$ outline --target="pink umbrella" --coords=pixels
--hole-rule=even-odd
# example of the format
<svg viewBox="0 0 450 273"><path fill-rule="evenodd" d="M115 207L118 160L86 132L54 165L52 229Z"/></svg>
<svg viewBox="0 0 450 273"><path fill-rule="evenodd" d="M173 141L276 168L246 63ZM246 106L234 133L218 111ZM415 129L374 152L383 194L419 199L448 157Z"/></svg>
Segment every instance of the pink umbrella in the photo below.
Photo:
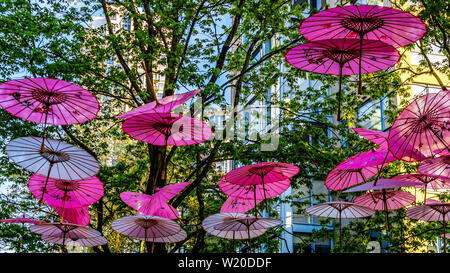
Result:
<svg viewBox="0 0 450 273"><path fill-rule="evenodd" d="M366 217L374 215L375 211L370 208L364 207L351 202L335 201L331 202L323 203L306 208L306 213L321 217L328 218L339 218L340 249L342 247L342 218L355 218Z"/></svg>
<svg viewBox="0 0 450 273"><path fill-rule="evenodd" d="M383 146L387 144L388 133L383 132L379 131L361 128L352 128L356 133L360 135L374 143L380 146Z"/></svg>
<svg viewBox="0 0 450 273"><path fill-rule="evenodd" d="M254 208L255 204L254 200L250 199L246 199L230 196L223 204L221 208L220 213L245 213L250 210ZM257 200L257 204L261 202L263 200Z"/></svg>
<svg viewBox="0 0 450 273"><path fill-rule="evenodd" d="M450 96L448 92L442 91L437 93L426 94L416 99L405 108L395 120L390 130L388 140L388 145L389 149L395 157L400 159L406 156L412 157L410 147L413 147L414 152L422 154L426 157L431 157L450 151L447 141L450 139L450 134L446 127L450 120L448 113L450 106Z"/></svg>
<svg viewBox="0 0 450 273"><path fill-rule="evenodd" d="M424 160L418 168L419 173L429 176L437 177L447 180L445 181L450 181L446 179L450 179L450 155L445 155L443 156L438 157Z"/></svg>
<svg viewBox="0 0 450 273"><path fill-rule="evenodd" d="M382 189L381 191L370 192L357 197L354 201L354 203L363 206L368 207L375 210L384 210L386 219L386 230L390 229L389 225L388 210L396 210L410 205L415 202L415 198L412 194L402 191L398 191Z"/></svg>
<svg viewBox="0 0 450 273"><path fill-rule="evenodd" d="M335 191L339 191L359 184L367 182L370 178L376 175L379 171L378 166L374 166L362 168L352 169L339 169L339 165L329 173L324 183L327 189Z"/></svg>
<svg viewBox="0 0 450 273"><path fill-rule="evenodd" d="M65 246L71 246L75 247L78 246L91 247L96 246L103 245L107 244L107 240L104 237L100 236L89 238L84 238L80 239L75 237L76 238L70 238L70 236L56 237L47 236L43 235L41 239L48 242Z"/></svg>
<svg viewBox="0 0 450 273"><path fill-rule="evenodd" d="M422 183L414 181L396 180L395 178L391 179L385 179L383 178L378 181L378 183L374 186L372 182L367 183L348 189L342 192L353 192L360 191L375 190L392 188L409 187L416 187L422 185Z"/></svg>
<svg viewBox="0 0 450 273"><path fill-rule="evenodd" d="M283 223L280 219L262 218L258 218L239 213L220 213L218 214L211 215L204 219L202 223L203 228L209 233L218 237L236 240L249 239L249 248L251 248L251 244L250 239L261 235L269 228L275 227Z"/></svg>
<svg viewBox="0 0 450 273"><path fill-rule="evenodd" d="M355 132L376 144L380 146L381 147L377 150L388 150L388 143L387 141L388 137L388 133L373 130L358 128L352 128ZM425 159L426 157L422 154L415 151L411 146L407 146L408 153L404 155L401 159L401 160L410 162L413 161L421 161Z"/></svg>
<svg viewBox="0 0 450 273"><path fill-rule="evenodd" d="M137 210L136 215L150 215L157 216L169 219L175 219L179 217L179 215L176 209L165 201L159 198L154 195L150 195L132 192L124 192L120 195L122 200L133 208Z"/></svg>
<svg viewBox="0 0 450 273"><path fill-rule="evenodd" d="M388 150L379 150L371 149L371 150L364 152L359 153L353 156L341 163L336 167L339 169L355 169L383 165L387 162L388 163L392 161L396 160L390 153Z"/></svg>
<svg viewBox="0 0 450 273"><path fill-rule="evenodd" d="M7 111L13 115L32 122L56 125L78 124L95 118L99 110L99 104L96 98L88 91L74 84L60 80L45 78L28 78L17 80L7 81L0 85L0 105Z"/></svg>
<svg viewBox="0 0 450 273"><path fill-rule="evenodd" d="M104 195L104 188L102 182L95 176L82 180L64 180L49 178L47 183L46 192L43 191L47 177L37 174L31 175L28 186L32 194L37 198L43 197L43 202L53 207L70 208L74 208L85 207L95 203Z"/></svg>
<svg viewBox="0 0 450 273"><path fill-rule="evenodd" d="M143 114L135 115L125 120L122 125L123 131L135 139L155 145L170 146L178 146L198 144L208 140L212 135L212 130L207 124L195 119L189 117L166 113L145 113Z"/></svg>
<svg viewBox="0 0 450 273"><path fill-rule="evenodd" d="M426 192L427 188L437 189L441 189L450 188L450 179L441 178L437 177L430 176L418 173L413 173L415 174L399 175L392 178L394 179L403 181L414 182L419 182L420 184L415 186L415 187L420 188L424 188L425 190L424 201L426 205L427 200L426 197Z"/></svg>
<svg viewBox="0 0 450 273"><path fill-rule="evenodd" d="M223 176L218 183L219 188L227 195L233 197L237 197L241 199L252 199L261 200L274 197L280 195L290 187L290 180L288 179L278 181L270 183L265 183L263 188L263 184L245 185L240 185L228 182L226 179L226 176Z"/></svg>
<svg viewBox="0 0 450 273"><path fill-rule="evenodd" d="M339 75L338 107L338 120L340 120L340 104L342 75L353 75L357 74L358 68L362 67L361 73L369 73L386 69L395 65L400 59L400 54L394 47L380 41L372 40L363 40L361 48L359 39L329 39L325 40L317 40L296 46L288 51L285 56L286 61L291 65L299 69L311 72L324 74Z"/></svg>
<svg viewBox="0 0 450 273"><path fill-rule="evenodd" d="M87 207L66 208L58 207L53 207L55 211L59 214L61 218L61 222L79 225L81 226L85 226L89 225L90 221L90 214Z"/></svg>
<svg viewBox="0 0 450 273"><path fill-rule="evenodd" d="M170 219L175 219L179 217L177 210L172 206L166 203L174 197L186 187L190 182L183 182L185 183L180 183L168 185L162 188L156 188L154 194L150 195L132 192L123 192L120 196L122 200L133 208L137 210L137 214L150 215L162 217Z"/></svg>
<svg viewBox="0 0 450 273"><path fill-rule="evenodd" d="M170 243L184 240L187 236L186 232L175 222L171 220L156 216L138 215L136 216L128 216L120 218L114 221L111 226L115 231L123 235L145 241L148 241L154 243Z"/></svg>
<svg viewBox="0 0 450 273"><path fill-rule="evenodd" d="M267 199L268 190L265 188L268 184L281 181L286 180L294 176L299 172L299 168L297 166L285 163L273 162L262 162L254 164L245 166L233 170L228 173L222 178L228 183L234 184L242 186L249 186L262 185L263 199ZM252 193L256 194L258 190L255 187ZM257 196L253 196L256 203ZM257 214L255 210L255 215L257 218ZM266 205L267 208L267 202ZM256 204L255 207L256 210Z"/></svg>
<svg viewBox="0 0 450 273"><path fill-rule="evenodd" d="M446 234L446 222L448 219L447 215L450 211L450 203L447 203L435 200L432 200L425 205L415 206L408 209L406 213L406 216L412 219L420 220L425 221L443 221L443 233ZM444 254L446 251L446 239L444 236Z"/></svg>
<svg viewBox="0 0 450 273"><path fill-rule="evenodd" d="M169 96L165 97L158 101L154 101L141 106L117 117L126 119L136 115L139 115L145 113L156 113L154 112L163 113L168 113L177 106L184 103L195 95L201 92L201 89L180 94L176 94Z"/></svg>
<svg viewBox="0 0 450 273"><path fill-rule="evenodd" d="M375 40L384 42L396 48L410 44L422 38L426 32L426 26L421 19L407 12L400 10L387 7L360 5L350 5L323 10L309 17L302 22L299 28L299 33L304 37L310 41L341 38L345 39L352 38L359 38L360 51L364 52L363 44L365 40ZM359 81L359 94L361 90L361 81ZM359 75L361 75L361 64L359 67Z"/></svg>
<svg viewBox="0 0 450 273"><path fill-rule="evenodd" d="M99 170L99 163L89 154L85 151L69 144L55 140L45 139L43 152L41 149L41 142L39 138L33 137L22 137L12 140L6 147L6 152L11 159L22 167L32 172L44 175L48 178L52 178L64 180L81 180L89 178L95 175ZM46 179L42 193L46 192L46 187L49 181ZM43 194L39 200L42 204Z"/></svg>

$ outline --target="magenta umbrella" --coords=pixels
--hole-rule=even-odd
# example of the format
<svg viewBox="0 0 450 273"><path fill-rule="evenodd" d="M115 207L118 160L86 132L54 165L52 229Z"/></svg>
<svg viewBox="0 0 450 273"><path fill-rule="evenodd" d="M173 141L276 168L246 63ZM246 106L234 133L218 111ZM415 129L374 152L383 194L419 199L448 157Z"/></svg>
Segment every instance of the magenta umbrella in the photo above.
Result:
<svg viewBox="0 0 450 273"><path fill-rule="evenodd" d="M180 94L176 94L162 98L161 100L154 101L141 106L117 117L126 119L131 117L137 115L145 113L153 113L157 112L162 113L168 113L177 106L184 103L195 95L202 91L200 89Z"/></svg>
<svg viewBox="0 0 450 273"><path fill-rule="evenodd" d="M296 46L287 51L285 57L286 61L291 65L299 69L311 72L323 74L339 75L338 107L338 120L340 120L340 106L342 75L356 75L361 63L361 73L370 73L386 69L395 65L400 59L400 54L394 47L380 41L372 40L362 40L362 49L360 49L360 39L328 39L326 40L317 40Z"/></svg>
<svg viewBox="0 0 450 273"><path fill-rule="evenodd" d="M405 156L411 157L411 146L414 152L422 154L426 157L431 157L450 151L448 141L450 138L450 133L446 126L450 121L450 115L447 114L450 107L450 93L441 90L440 92L423 95L412 102L405 108L395 120L389 131L388 142L388 148L396 158L400 159Z"/></svg>
<svg viewBox="0 0 450 273"><path fill-rule="evenodd" d="M366 152L362 152L356 155L351 157L338 165L337 168L342 169L355 169L369 167L377 166L379 170L378 174L374 181L374 185L376 185L381 174L381 170L386 166L384 165L397 159L386 149L380 149L378 150L372 149Z"/></svg>
<svg viewBox="0 0 450 273"><path fill-rule="evenodd" d="M429 176L438 177L447 181L450 181L450 168L450 155L444 155L439 157L427 159L423 161L422 162L418 168L419 173Z"/></svg>
<svg viewBox="0 0 450 273"><path fill-rule="evenodd" d="M357 197L354 201L354 203L363 206L368 207L375 210L382 210L385 212L386 226L386 230L390 230L388 214L388 210L396 210L410 205L415 202L415 196L407 192L382 189L381 191L376 191L368 193L362 195Z"/></svg>
<svg viewBox="0 0 450 273"><path fill-rule="evenodd" d="M208 216L202 223L204 230L215 236L235 240L239 240L248 239L250 250L251 248L251 243L250 239L262 235L269 228L278 226L283 223L280 219L264 218L259 218L239 213L231 213L221 213Z"/></svg>
<svg viewBox="0 0 450 273"><path fill-rule="evenodd" d="M57 79L41 78L26 78L4 82L0 87L0 104L3 109L15 116L32 122L56 125L78 124L95 118L99 110L99 104L96 98L88 91L74 84Z"/></svg>
<svg viewBox="0 0 450 273"><path fill-rule="evenodd" d="M369 129L359 128L352 128L356 133L362 136L372 142L380 146L382 146L386 144L388 136L388 133L383 132Z"/></svg>
<svg viewBox="0 0 450 273"><path fill-rule="evenodd" d="M371 149L371 150L364 152L359 153L355 155L344 161L337 166L338 169L355 169L383 165L387 162L388 163L392 161L396 160L396 158L392 156L388 150L379 150ZM380 167L383 168L383 166Z"/></svg>
<svg viewBox="0 0 450 273"><path fill-rule="evenodd" d="M237 197L241 199L250 199L263 200L267 198L271 198L280 195L290 187L290 179L282 180L270 183L265 183L263 188L263 184L245 185L241 185L230 183L226 180L226 175L219 180L218 185L221 190L226 194L231 197Z"/></svg>
<svg viewBox="0 0 450 273"><path fill-rule="evenodd" d="M104 188L102 182L95 176L81 180L64 180L49 178L45 192L43 192L47 177L37 174L33 174L29 181L28 186L32 194L37 198L43 197L43 202L53 207L69 208L74 208L85 207L95 203L104 195Z"/></svg>
<svg viewBox="0 0 450 273"><path fill-rule="evenodd" d="M339 218L340 249L342 247L342 225L341 218L358 218L371 216L375 214L375 212L373 209L358 205L354 203L350 202L336 201L318 204L306 208L306 213L321 217L328 218Z"/></svg>
<svg viewBox="0 0 450 273"><path fill-rule="evenodd" d="M422 183L416 181L412 181L398 180L394 178L390 179L381 178L376 185L375 185L371 182L359 185L344 191L342 191L346 193L349 192L364 191L371 190L376 190L392 188L409 187L416 187L422 185Z"/></svg>
<svg viewBox="0 0 450 273"><path fill-rule="evenodd" d="M181 183L167 185L162 188L156 188L154 195L149 195L140 193L130 192L123 192L120 196L122 200L133 208L137 210L137 214L150 215L162 217L170 219L175 219L179 217L177 210L172 206L166 203L184 189L190 182L185 182Z"/></svg>
<svg viewBox="0 0 450 273"><path fill-rule="evenodd" d="M374 130L359 128L353 128L354 131L365 138L376 144L380 146L381 147L377 150L388 150L388 142L387 142L389 134L384 132ZM415 151L412 147L408 145L405 149L409 151L401 158L401 160L410 162L415 161L421 161L425 159L426 157L422 154Z"/></svg>
<svg viewBox="0 0 450 273"><path fill-rule="evenodd" d="M140 193L130 192L123 192L120 196L123 201L138 211L135 213L138 215L150 215L157 216L169 219L175 219L179 217L177 210L172 206L166 203L168 201L164 201L152 195L148 195Z"/></svg>
<svg viewBox="0 0 450 273"><path fill-rule="evenodd" d="M380 171L378 166L373 166L361 168L351 169L339 169L339 165L330 172L325 180L325 185L327 189L335 191L339 191L359 184L367 182L370 178L374 176Z"/></svg>
<svg viewBox="0 0 450 273"><path fill-rule="evenodd" d="M407 12L400 10L386 7L363 5L352 5L338 7L321 11L309 17L302 22L299 28L299 33L309 41L313 41L327 39L336 39L340 38L345 39L359 38L359 45L360 51L364 52L363 44L365 40L374 40L381 41L397 48L413 43L423 37L427 30L425 23L419 18ZM361 76L359 82L359 94L361 91ZM360 62L359 71L359 75L361 75L361 64Z"/></svg>
<svg viewBox="0 0 450 273"><path fill-rule="evenodd" d="M427 188L438 189L446 189L450 188L450 179L435 177L422 174L418 173L412 173L414 174L399 175L392 178L394 179L404 181L413 182L417 182L421 184L414 186L417 188L424 188L425 192L424 199L424 203L427 204L426 193Z"/></svg>
<svg viewBox="0 0 450 273"><path fill-rule="evenodd" d="M145 113L143 114L135 115L125 120L122 125L123 131L135 139L155 145L170 146L176 146L193 145L201 143L208 140L212 135L212 130L207 124L195 119L189 117L166 113Z"/></svg>
<svg viewBox="0 0 450 273"><path fill-rule="evenodd" d="M61 218L61 222L65 223L76 224L76 225L85 226L89 225L90 221L90 214L87 207L66 208L58 207L53 207L55 211L59 214Z"/></svg>
<svg viewBox="0 0 450 273"><path fill-rule="evenodd" d="M255 164L244 166L233 170L226 174L222 179L228 183L234 184L242 186L253 186L254 188L253 192L255 201L256 203L257 196L254 195L259 191L255 188L255 185L261 185L264 199L268 198L267 196L268 190L265 188L268 184L280 181L287 180L294 176L299 172L299 168L297 166L286 163L272 162L261 162ZM257 217L256 207L255 203L255 217ZM267 208L267 202L266 205Z"/></svg>
<svg viewBox="0 0 450 273"><path fill-rule="evenodd" d="M431 200L425 205L415 206L408 209L406 213L406 216L412 219L420 220L425 221L443 221L443 233L446 234L446 221L448 221L448 216L446 220L447 215L450 211L450 203L447 203L435 200ZM446 251L446 239L444 236L444 254Z"/></svg>
<svg viewBox="0 0 450 273"><path fill-rule="evenodd" d="M221 208L220 213L241 213L243 214L250 210L254 208L255 204L254 200L252 199L245 199L237 197L230 196L223 204ZM261 199L256 201L257 204L261 202L263 200Z"/></svg>

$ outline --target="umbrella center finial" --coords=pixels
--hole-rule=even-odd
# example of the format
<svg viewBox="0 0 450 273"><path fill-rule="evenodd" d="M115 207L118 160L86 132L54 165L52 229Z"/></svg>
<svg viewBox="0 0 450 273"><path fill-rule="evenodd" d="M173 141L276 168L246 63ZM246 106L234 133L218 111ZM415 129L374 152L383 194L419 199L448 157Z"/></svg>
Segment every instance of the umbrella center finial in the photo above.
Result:
<svg viewBox="0 0 450 273"><path fill-rule="evenodd" d="M69 154L61 151L54 151L47 148L44 148L44 149L41 153L42 156L50 162L53 163L57 163L64 162L70 160L70 158Z"/></svg>
<svg viewBox="0 0 450 273"><path fill-rule="evenodd" d="M44 104L52 105L56 104L60 104L66 101L67 97L66 94L42 89L35 89L30 93L32 93L32 97L36 100Z"/></svg>
<svg viewBox="0 0 450 273"><path fill-rule="evenodd" d="M332 48L332 49L325 50L323 51L323 55L332 60L338 63L339 63L343 64L348 62L359 57L359 50L355 49L349 49L345 50L336 48Z"/></svg>
<svg viewBox="0 0 450 273"><path fill-rule="evenodd" d="M448 156L443 156L442 158L442 162L448 165L450 165L450 155L446 155Z"/></svg>
<svg viewBox="0 0 450 273"><path fill-rule="evenodd" d="M54 184L55 184L55 187L63 191L74 191L78 189L80 185L79 186L79 182L74 180L56 180Z"/></svg>
<svg viewBox="0 0 450 273"><path fill-rule="evenodd" d="M381 19L377 17L348 17L341 20L341 25L346 28L361 35L382 27L384 25L384 21Z"/></svg>
<svg viewBox="0 0 450 273"><path fill-rule="evenodd" d="M140 219L136 219L135 222L136 224L144 228L148 228L153 226L157 224L157 221L153 219L138 218Z"/></svg>

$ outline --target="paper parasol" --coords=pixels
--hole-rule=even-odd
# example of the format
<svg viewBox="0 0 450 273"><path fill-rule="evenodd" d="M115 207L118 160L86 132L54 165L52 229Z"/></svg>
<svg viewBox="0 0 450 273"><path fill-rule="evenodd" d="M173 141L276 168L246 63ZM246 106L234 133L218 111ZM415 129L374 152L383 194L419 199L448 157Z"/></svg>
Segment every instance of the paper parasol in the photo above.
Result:
<svg viewBox="0 0 450 273"><path fill-rule="evenodd" d="M0 87L0 104L3 109L15 116L32 122L56 125L78 124L95 118L100 108L97 99L88 91L74 84L60 80L45 78L25 78L27 79L14 80L3 83Z"/></svg>

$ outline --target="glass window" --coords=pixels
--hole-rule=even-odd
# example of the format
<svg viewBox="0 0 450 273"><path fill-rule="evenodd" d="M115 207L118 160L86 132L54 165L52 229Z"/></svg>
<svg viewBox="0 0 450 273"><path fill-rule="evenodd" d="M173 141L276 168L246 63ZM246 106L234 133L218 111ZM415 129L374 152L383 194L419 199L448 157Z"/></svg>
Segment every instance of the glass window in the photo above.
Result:
<svg viewBox="0 0 450 273"><path fill-rule="evenodd" d="M131 20L128 14L125 14L123 20L122 24L123 30L130 31L131 29Z"/></svg>

